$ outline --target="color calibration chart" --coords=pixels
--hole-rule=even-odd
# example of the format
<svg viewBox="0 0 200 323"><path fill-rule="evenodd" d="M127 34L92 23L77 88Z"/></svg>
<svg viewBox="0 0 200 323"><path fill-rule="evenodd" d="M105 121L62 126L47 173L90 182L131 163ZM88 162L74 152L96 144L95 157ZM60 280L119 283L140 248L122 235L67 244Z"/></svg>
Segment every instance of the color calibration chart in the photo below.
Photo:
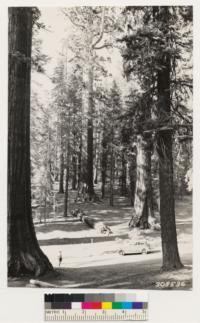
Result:
<svg viewBox="0 0 200 323"><path fill-rule="evenodd" d="M136 321L146 321L148 318L148 294L145 292L137 292L133 293L107 293L75 294L45 294L45 321L129 321L127 320Z"/></svg>

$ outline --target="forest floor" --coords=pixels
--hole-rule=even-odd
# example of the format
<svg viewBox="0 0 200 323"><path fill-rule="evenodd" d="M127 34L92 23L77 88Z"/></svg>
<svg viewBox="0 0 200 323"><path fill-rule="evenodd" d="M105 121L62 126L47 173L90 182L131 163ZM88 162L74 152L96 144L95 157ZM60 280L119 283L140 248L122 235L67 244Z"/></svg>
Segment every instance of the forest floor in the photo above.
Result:
<svg viewBox="0 0 200 323"><path fill-rule="evenodd" d="M68 288L106 288L143 289L173 289L173 287L168 286L169 282L174 282L174 289L191 289L192 287L192 196L187 196L180 200L176 201L176 218L179 252L184 268L175 271L167 272L161 272L162 260L160 231L150 230L141 230L142 234L149 240L152 249L151 253L143 255L144 254L121 256L118 252L123 241L128 238L131 232L128 227L128 223L131 217L132 209L127 198L121 197L115 198L115 207L110 207L108 200L98 203L86 203L78 205L80 208L85 210L86 214L100 221L102 221L111 227L113 233L109 236L102 235L95 230L88 228L88 226L70 217L66 219L62 217L61 213L54 217L49 217L48 222L35 224L37 238L42 249L49 259L56 270L55 274L42 277L40 280L53 284L57 287ZM20 287L29 286L29 278L21 279L10 279L7 285ZM60 267L58 267L58 254L60 250L62 253L63 259ZM77 206L71 205L72 210Z"/></svg>

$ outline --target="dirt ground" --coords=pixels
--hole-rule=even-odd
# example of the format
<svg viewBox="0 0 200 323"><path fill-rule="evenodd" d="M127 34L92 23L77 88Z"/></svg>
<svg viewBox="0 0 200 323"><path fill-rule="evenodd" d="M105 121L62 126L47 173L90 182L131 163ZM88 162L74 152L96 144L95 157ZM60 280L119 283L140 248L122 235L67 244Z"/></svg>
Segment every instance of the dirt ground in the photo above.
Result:
<svg viewBox="0 0 200 323"><path fill-rule="evenodd" d="M71 218L64 219L61 214L57 214L56 217L50 218L48 223L35 224L36 233L41 247L57 271L53 274L49 275L40 278L41 281L53 284L57 287L72 288L98 288L151 289L192 289L192 199L190 195L176 202L176 219L179 249L180 255L184 268L177 271L165 272L161 272L162 260L160 231L143 230L142 235L151 243L152 253L144 254L120 256L118 252L124 240L128 238L131 233L128 227L128 223L131 217L132 209L128 204L128 200L121 197L117 199L114 207L110 207L108 202L100 203L88 203L80 205L81 209L85 209L86 214L99 220L104 222L111 227L113 233L109 236L102 235L81 222ZM9 279L8 286L30 286L28 277L27 279ZM58 267L58 255L60 250L62 252L63 260L60 267Z"/></svg>

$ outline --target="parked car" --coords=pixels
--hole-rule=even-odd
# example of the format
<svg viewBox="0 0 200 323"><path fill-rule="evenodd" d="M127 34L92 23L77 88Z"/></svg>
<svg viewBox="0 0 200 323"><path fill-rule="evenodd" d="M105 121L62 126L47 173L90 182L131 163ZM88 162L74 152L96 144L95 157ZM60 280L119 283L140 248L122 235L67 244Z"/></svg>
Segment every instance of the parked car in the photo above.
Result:
<svg viewBox="0 0 200 323"><path fill-rule="evenodd" d="M146 254L150 252L151 250L150 244L145 240L134 241L131 239L127 240L129 241L124 241L124 242L121 249L120 247L119 253L120 255L133 254Z"/></svg>

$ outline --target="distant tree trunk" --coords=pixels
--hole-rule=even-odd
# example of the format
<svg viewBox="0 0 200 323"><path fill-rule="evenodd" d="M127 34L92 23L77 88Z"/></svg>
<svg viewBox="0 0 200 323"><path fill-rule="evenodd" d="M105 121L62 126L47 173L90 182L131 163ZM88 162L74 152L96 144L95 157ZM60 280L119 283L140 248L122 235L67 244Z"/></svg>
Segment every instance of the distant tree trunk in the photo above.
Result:
<svg viewBox="0 0 200 323"><path fill-rule="evenodd" d="M111 163L110 168L111 166L110 173L110 206L114 206L114 163L115 165L113 150L111 153Z"/></svg>
<svg viewBox="0 0 200 323"><path fill-rule="evenodd" d="M111 140L111 144L110 161L110 206L113 206L114 204L114 175L115 161L113 145L114 131L114 129L112 129Z"/></svg>
<svg viewBox="0 0 200 323"><path fill-rule="evenodd" d="M100 142L100 132L97 128L96 142L95 157L95 170L94 183L97 184L98 182L98 178L99 162L99 152L100 148L99 150Z"/></svg>
<svg viewBox="0 0 200 323"><path fill-rule="evenodd" d="M151 214L151 217L154 217L154 194L152 182L152 164L151 160L152 152L152 147L151 143L149 143L148 147L148 163L147 167L148 177L147 196L148 210L150 216Z"/></svg>
<svg viewBox="0 0 200 323"><path fill-rule="evenodd" d="M93 103L94 105L93 98L93 65L92 67L93 62L92 61L90 67L89 65L88 82L88 115L87 134L87 180L88 190L89 200L93 200L92 199L94 195L93 173L93 118L94 110Z"/></svg>
<svg viewBox="0 0 200 323"><path fill-rule="evenodd" d="M163 54L160 63L162 67L162 70L158 71L157 79L158 101L158 115L161 123L166 125L166 130L160 130L158 137L158 141L159 169L160 204L161 233L162 243L163 261L162 270L169 270L182 267L183 266L180 260L178 249L175 216L173 172L172 142L172 134L170 129L167 129L167 125L169 121L171 113L170 83L171 62L169 54ZM168 25L169 13L168 6L162 9L159 17L164 24Z"/></svg>
<svg viewBox="0 0 200 323"><path fill-rule="evenodd" d="M77 156L76 147L77 137L76 120L76 113L77 113L75 108L73 108L73 115L72 113L73 120L72 125L73 139L73 143L72 160L72 190L76 190L77 182Z"/></svg>
<svg viewBox="0 0 200 323"><path fill-rule="evenodd" d="M66 148L67 153L66 158L66 169L65 186L64 204L64 217L67 217L68 215L68 208L69 190L69 185L70 167L70 115L69 117L68 122L67 139Z"/></svg>
<svg viewBox="0 0 200 323"><path fill-rule="evenodd" d="M72 190L76 190L77 182L77 167L76 156L77 155L73 154L72 159L72 167L73 171L72 176Z"/></svg>
<svg viewBox="0 0 200 323"><path fill-rule="evenodd" d="M67 217L68 215L68 207L69 191L69 155L68 151L67 153L67 161L66 170L65 185L64 201L64 217Z"/></svg>
<svg viewBox="0 0 200 323"><path fill-rule="evenodd" d="M127 175L127 163L125 157L125 153L123 150L122 153L121 164L122 168L121 183L121 195L124 196L126 195L127 189L127 185L126 181Z"/></svg>
<svg viewBox="0 0 200 323"><path fill-rule="evenodd" d="M80 189L80 187L82 179L82 134L81 132L79 145L78 158L78 192Z"/></svg>
<svg viewBox="0 0 200 323"><path fill-rule="evenodd" d="M50 121L48 118L48 140L47 157L47 168L46 166L47 172L47 196L53 188L52 173L51 153L50 148L51 138Z"/></svg>
<svg viewBox="0 0 200 323"><path fill-rule="evenodd" d="M136 185L136 153L135 155L134 153L129 156L129 173L130 189L130 198L131 206L134 206L135 193Z"/></svg>
<svg viewBox="0 0 200 323"><path fill-rule="evenodd" d="M152 181L153 199L153 207L154 211L157 211L160 215L160 199L159 182L159 166L157 153L153 153L155 154L152 154L152 160L151 164L152 174Z"/></svg>
<svg viewBox="0 0 200 323"><path fill-rule="evenodd" d="M64 179L64 160L63 147L63 143L62 124L61 126L60 133L61 131L60 138L60 168L59 185L59 193L62 194L64 193L64 187L63 183Z"/></svg>
<svg viewBox="0 0 200 323"><path fill-rule="evenodd" d="M81 185L82 179L82 157L83 139L83 90L81 93L81 108L80 106L81 111L80 128L79 144L78 155L78 166L77 173L78 171L77 178L77 186L78 193L79 193ZM82 83L83 81L83 69L82 72L81 77Z"/></svg>
<svg viewBox="0 0 200 323"><path fill-rule="evenodd" d="M102 200L105 196L105 190L106 180L107 162L108 154L107 147L108 149L108 144L107 139L108 141L105 131L106 131L104 128L103 132L102 141L102 149L101 166L101 167L102 187L101 185Z"/></svg>
<svg viewBox="0 0 200 323"><path fill-rule="evenodd" d="M15 276L30 275L39 276L53 269L48 259L41 250L37 241L34 229L31 211L31 196L30 173L30 85L31 63L32 20L32 7L14 7L9 9L9 74L8 123L8 276Z"/></svg>

